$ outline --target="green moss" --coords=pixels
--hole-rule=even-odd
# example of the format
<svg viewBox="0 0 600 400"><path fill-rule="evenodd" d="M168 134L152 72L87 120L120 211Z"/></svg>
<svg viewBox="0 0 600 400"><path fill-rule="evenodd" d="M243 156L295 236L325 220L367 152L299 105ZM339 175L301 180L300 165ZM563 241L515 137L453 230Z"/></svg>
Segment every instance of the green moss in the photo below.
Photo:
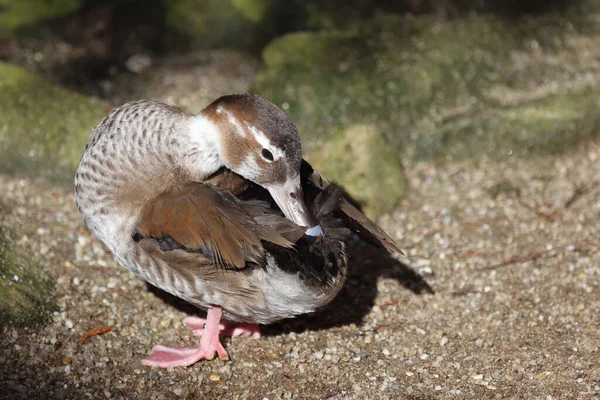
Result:
<svg viewBox="0 0 600 400"><path fill-rule="evenodd" d="M50 321L51 313L56 309L53 280L39 268L36 264L14 248L14 247L0 229L0 326L7 324L18 326L31 326Z"/></svg>
<svg viewBox="0 0 600 400"><path fill-rule="evenodd" d="M31 25L39 21L65 15L78 9L81 5L81 0L0 0L0 30L6 30L11 31L24 26Z"/></svg>
<svg viewBox="0 0 600 400"><path fill-rule="evenodd" d="M363 124L349 126L346 130L338 133L321 146L308 151L305 157L325 176L342 184L349 193L364 206L365 212L371 217L376 218L381 215L390 212L404 195L405 191L405 183L400 164L397 157L397 153L388 145L387 141L374 125Z"/></svg>
<svg viewBox="0 0 600 400"><path fill-rule="evenodd" d="M0 62L0 172L15 172L46 176L56 180L71 181L74 172L86 142L93 128L109 111L106 105L70 91L56 86L33 75L18 67Z"/></svg>
<svg viewBox="0 0 600 400"><path fill-rule="evenodd" d="M596 89L579 89L546 98L500 114L496 121L498 131L503 132L505 136L511 138L514 147L550 153L558 153L571 146L586 140L600 138L600 91ZM510 135L513 130L519 131L521 135Z"/></svg>
<svg viewBox="0 0 600 400"><path fill-rule="evenodd" d="M263 36L270 32L269 15L276 2L269 0L207 0L203 1L191 0L170 0L167 4L167 26L172 30L187 38L192 46L203 48L228 48L251 49L263 40Z"/></svg>
<svg viewBox="0 0 600 400"><path fill-rule="evenodd" d="M358 41L359 37L352 33L332 32L319 32L315 33L307 32L299 32L284 36L271 42L263 51L263 60L268 69L277 69L289 66L295 70L301 70L310 71L314 68L323 69L336 66L329 63L331 62L340 62L344 61L346 57L353 57L357 49L351 48L352 43Z"/></svg>
<svg viewBox="0 0 600 400"><path fill-rule="evenodd" d="M273 0L231 0L231 3L234 8L239 11L244 18L245 19L255 24L263 22L273 4Z"/></svg>
<svg viewBox="0 0 600 400"><path fill-rule="evenodd" d="M583 142L600 138L600 91L588 88L570 91L515 107L496 109L486 109L474 115L467 115L442 125L440 129L439 144L430 147L437 149L429 155L439 160L447 158L446 149L452 149L454 157L469 158L479 158L482 154L494 158L501 158L510 156L540 153L550 154L559 153Z"/></svg>
<svg viewBox="0 0 600 400"><path fill-rule="evenodd" d="M406 18L395 15L381 15L369 21L352 25L344 29L324 32L287 34L271 42L263 52L265 67L252 89L285 109L298 126L305 141L323 144L338 132L356 124L370 123L384 134L390 145L405 158L442 160L462 158L502 158L513 152L562 151L573 145L597 136L597 99L600 90L593 84L585 85L579 77L589 72L580 59L600 56L600 21L593 16L571 14L566 16L548 16L510 20L478 15L444 22L429 18ZM558 83L556 91L548 89L552 81ZM575 85L563 83L580 79Z"/></svg>

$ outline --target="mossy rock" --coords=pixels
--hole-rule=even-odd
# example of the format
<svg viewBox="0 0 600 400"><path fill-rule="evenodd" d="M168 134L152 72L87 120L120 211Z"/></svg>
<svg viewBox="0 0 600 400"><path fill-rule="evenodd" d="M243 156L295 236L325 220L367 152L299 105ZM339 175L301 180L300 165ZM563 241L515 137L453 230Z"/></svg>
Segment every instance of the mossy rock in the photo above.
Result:
<svg viewBox="0 0 600 400"><path fill-rule="evenodd" d="M73 175L87 140L93 128L110 110L105 104L87 97L59 87L31 74L19 67L0 62L0 172L17 173L46 176L56 182L72 182Z"/></svg>
<svg viewBox="0 0 600 400"><path fill-rule="evenodd" d="M411 18L394 15L382 15L343 30L293 33L280 37L269 44L263 52L264 68L252 89L283 107L297 124L304 141L326 142L354 124L370 124L385 135L390 145L408 162L418 160L496 159L501 160L510 156L560 152L585 141L599 137L598 117L600 110L600 65L594 62L600 55L600 18L596 15L569 14L565 16L552 15L510 20L478 15L444 22L428 17Z"/></svg>
<svg viewBox="0 0 600 400"><path fill-rule="evenodd" d="M387 141L375 126L367 124L355 124L338 133L325 143L319 146L310 146L305 157L311 162L313 166L327 177L340 183L362 206L367 215L374 218L391 211L405 194L405 180L395 150L388 145Z"/></svg>
<svg viewBox="0 0 600 400"><path fill-rule="evenodd" d="M51 318L51 312L56 310L55 291L54 281L36 264L15 247L0 229L0 326L9 324L13 326L34 326L48 322Z"/></svg>
<svg viewBox="0 0 600 400"><path fill-rule="evenodd" d="M0 0L0 31L13 31L21 27L35 24L37 22L66 15L82 7L82 0Z"/></svg>
<svg viewBox="0 0 600 400"><path fill-rule="evenodd" d="M193 48L223 48L252 49L258 47L270 38L273 33L274 24L270 21L278 3L273 0L208 0L204 1L190 0L173 0L166 3L167 9L167 24L168 28L186 38Z"/></svg>

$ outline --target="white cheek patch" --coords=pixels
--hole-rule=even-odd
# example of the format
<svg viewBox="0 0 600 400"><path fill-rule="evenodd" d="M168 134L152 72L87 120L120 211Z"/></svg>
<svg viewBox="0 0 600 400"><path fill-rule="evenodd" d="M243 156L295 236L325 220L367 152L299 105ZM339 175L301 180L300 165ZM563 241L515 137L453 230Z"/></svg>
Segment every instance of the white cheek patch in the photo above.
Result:
<svg viewBox="0 0 600 400"><path fill-rule="evenodd" d="M219 114L224 114L226 115L228 120L235 128L235 132L242 137L247 137L246 132L242 127L240 123L231 112L219 105L217 108L216 112Z"/></svg>
<svg viewBox="0 0 600 400"><path fill-rule="evenodd" d="M273 161L277 160L284 157L285 155L284 151L277 147L273 145L264 133L264 132L260 130L254 126L246 124L246 126L253 136L258 143L264 148L270 151L273 155Z"/></svg>
<svg viewBox="0 0 600 400"><path fill-rule="evenodd" d="M238 173L247 179L252 181L256 181L260 174L261 170L253 154L248 154L238 168Z"/></svg>

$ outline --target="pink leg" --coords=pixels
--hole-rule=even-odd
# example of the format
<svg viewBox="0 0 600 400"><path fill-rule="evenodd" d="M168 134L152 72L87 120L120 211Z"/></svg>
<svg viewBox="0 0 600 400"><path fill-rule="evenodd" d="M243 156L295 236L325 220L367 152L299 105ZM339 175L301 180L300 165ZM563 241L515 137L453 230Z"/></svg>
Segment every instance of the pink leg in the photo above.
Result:
<svg viewBox="0 0 600 400"><path fill-rule="evenodd" d="M170 348L165 346L159 345L154 346L150 355L142 360L142 364L150 366L156 365L163 368L171 366L188 366L202 359L212 360L217 353L220 359L227 360L230 358L219 340L219 332L230 333L234 336L238 336L248 332L252 333L255 338L260 336L257 325L245 324L239 331L227 323L220 324L222 312L220 307L213 307L208 310L206 319L191 317L186 318L184 322L188 328L193 329L196 336L201 336L200 344L195 346Z"/></svg>
<svg viewBox="0 0 600 400"><path fill-rule="evenodd" d="M234 337L241 336L249 336L257 339L261 337L259 328L257 324L222 322L219 325L219 330L222 335ZM207 319L196 317L185 317L184 322L189 329L191 329L196 336L202 336L207 323Z"/></svg>

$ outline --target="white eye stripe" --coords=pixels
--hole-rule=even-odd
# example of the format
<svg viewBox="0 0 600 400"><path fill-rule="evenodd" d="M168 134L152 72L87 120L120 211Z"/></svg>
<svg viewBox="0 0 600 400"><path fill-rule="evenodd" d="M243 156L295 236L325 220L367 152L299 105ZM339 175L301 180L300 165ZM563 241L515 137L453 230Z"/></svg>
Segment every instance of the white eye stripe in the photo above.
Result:
<svg viewBox="0 0 600 400"><path fill-rule="evenodd" d="M273 145L265 134L254 126L246 124L246 126L253 136L258 143L265 149L269 150L273 156L273 162L281 158L286 157L284 151L277 147Z"/></svg>
<svg viewBox="0 0 600 400"><path fill-rule="evenodd" d="M242 127L240 123L231 112L219 105L217 108L216 112L220 114L224 114L226 115L228 120L235 128L235 132L239 135L243 137L247 137L246 132Z"/></svg>

